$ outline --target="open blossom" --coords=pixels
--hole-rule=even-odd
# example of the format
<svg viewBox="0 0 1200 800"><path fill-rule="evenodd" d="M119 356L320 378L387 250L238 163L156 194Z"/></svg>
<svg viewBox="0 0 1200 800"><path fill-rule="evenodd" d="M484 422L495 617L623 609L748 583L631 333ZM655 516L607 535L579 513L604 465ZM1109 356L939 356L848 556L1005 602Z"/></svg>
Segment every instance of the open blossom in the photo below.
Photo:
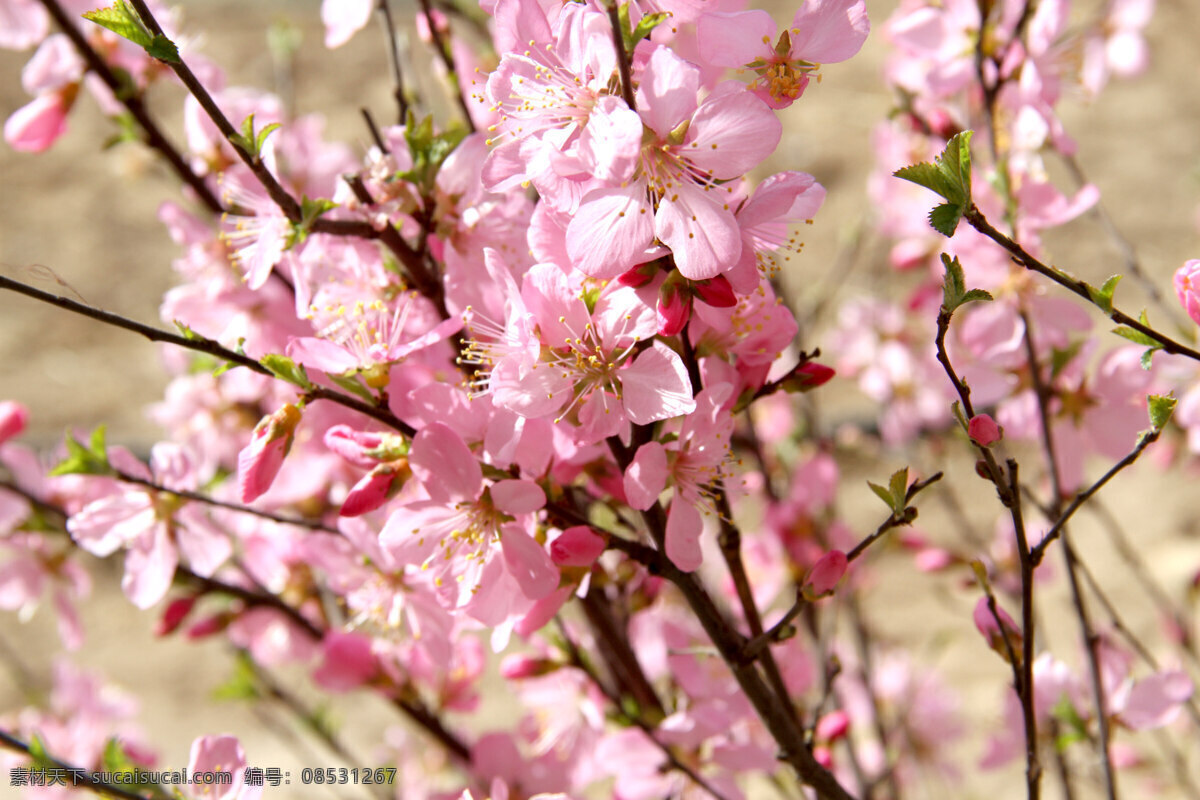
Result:
<svg viewBox="0 0 1200 800"><path fill-rule="evenodd" d="M480 463L459 435L446 425L438 422L427 425L413 439L409 460L413 473L430 498L406 503L393 512L380 535L380 543L402 564L417 564L424 570L433 570L436 584L445 591L456 590L457 596L450 599L454 607L466 606L475 594L498 576L488 569L500 563L527 599L535 600L557 589L559 572L544 549L520 522L545 504L545 493L534 481L513 479L485 483Z"/></svg>
<svg viewBox="0 0 1200 800"><path fill-rule="evenodd" d="M647 260L655 239L670 248L679 271L690 280L710 279L734 267L742 253L741 233L730 204L735 187L727 182L740 178L772 153L781 136L781 123L765 104L734 81L722 84L700 101L700 70L665 47L657 47L648 58L637 91L637 113L618 101L596 109L580 147L594 174L603 175L606 185L585 194L567 229L567 249L574 266L595 278L610 279Z"/></svg>
<svg viewBox="0 0 1200 800"><path fill-rule="evenodd" d="M870 27L864 0L804 0L793 19L793 23L776 38L776 25L767 12L760 10L709 13L701 16L697 24L701 56L714 65L750 71L755 77L749 88L773 108L785 108L801 96L821 64L844 61L857 53L868 35Z"/></svg>
<svg viewBox="0 0 1200 800"><path fill-rule="evenodd" d="M652 441L640 447L624 476L624 486L629 505L643 511L653 506L669 481L676 491L669 507L666 529L666 554L681 570L692 571L703 563L700 540L705 517L718 513L714 505L715 491L723 475L723 466L729 455L729 441L733 425L732 416L723 406L733 390L729 384L719 384L700 393L696 399L696 412L685 418L678 439L668 446Z"/></svg>
<svg viewBox="0 0 1200 800"><path fill-rule="evenodd" d="M570 279L555 265L535 265L526 275L520 297L511 307L520 311L511 315L504 332L491 341L472 341L463 360L492 367L481 379L496 405L528 418L572 416L579 424L579 437L592 442L617 432L626 420L642 425L692 412L694 407L690 382L680 356L658 340L631 359L636 344L653 336L657 329L652 310L641 301L633 289L612 285L601 290ZM588 291L597 294L590 311L584 296ZM531 324L536 327L538 338L531 337ZM530 343L538 347L532 357Z"/></svg>

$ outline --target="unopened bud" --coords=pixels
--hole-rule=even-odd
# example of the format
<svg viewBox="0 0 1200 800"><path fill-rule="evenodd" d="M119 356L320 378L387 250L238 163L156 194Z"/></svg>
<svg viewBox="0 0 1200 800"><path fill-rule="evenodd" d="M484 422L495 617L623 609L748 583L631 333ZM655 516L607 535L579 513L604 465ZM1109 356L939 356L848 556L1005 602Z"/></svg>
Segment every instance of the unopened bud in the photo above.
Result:
<svg viewBox="0 0 1200 800"><path fill-rule="evenodd" d="M536 677L548 674L558 669L560 664L553 660L548 658L524 654L512 654L505 657L500 664L500 675L506 679L515 680Z"/></svg>
<svg viewBox="0 0 1200 800"><path fill-rule="evenodd" d="M1010 648L1013 655L1019 660L1022 650L1023 636L1014 619L997 604L993 613L988 597L984 596L978 601L973 614L975 625L988 643L989 647L1007 661L1010 661Z"/></svg>
<svg viewBox="0 0 1200 800"><path fill-rule="evenodd" d="M299 407L286 403L282 408L265 418L256 426L249 444L238 455L238 480L242 502L252 502L268 490L277 474L293 442L295 429L302 417Z"/></svg>
<svg viewBox="0 0 1200 800"><path fill-rule="evenodd" d="M847 554L839 550L831 550L818 560L809 573L802 588L803 596L810 601L831 595L846 571L848 564Z"/></svg>
<svg viewBox="0 0 1200 800"><path fill-rule="evenodd" d="M977 444L983 447L987 447L1003 438L1003 430L991 416L986 414L978 414L971 418L968 424L967 431L970 438Z"/></svg>
<svg viewBox="0 0 1200 800"><path fill-rule="evenodd" d="M728 279L721 274L711 279L693 282L692 287L696 295L705 303L711 306L721 308L734 307L737 303L737 297Z"/></svg>
<svg viewBox="0 0 1200 800"><path fill-rule="evenodd" d="M568 528L550 544L550 555L553 562L559 567L590 567L604 551L607 543L588 526L581 525Z"/></svg>
<svg viewBox="0 0 1200 800"><path fill-rule="evenodd" d="M181 625L194 608L197 600L195 596L175 598L168 604L154 630L156 636L165 636L175 632Z"/></svg>
<svg viewBox="0 0 1200 800"><path fill-rule="evenodd" d="M14 401L2 401L0 405L0 444L23 431L28 421L28 411L26 407Z"/></svg>
<svg viewBox="0 0 1200 800"><path fill-rule="evenodd" d="M658 334L665 336L672 336L678 334L684 327L690 318L692 299L690 294L676 281L669 280L660 288L657 307Z"/></svg>
<svg viewBox="0 0 1200 800"><path fill-rule="evenodd" d="M374 469L357 482L347 495L339 512L339 516L348 517L360 516L380 507L398 493L412 473L406 458L397 461L377 465Z"/></svg>
<svg viewBox="0 0 1200 800"><path fill-rule="evenodd" d="M810 361L795 368L789 376L783 380L783 388L789 393L800 393L810 391L826 383L836 375L835 369L819 363Z"/></svg>

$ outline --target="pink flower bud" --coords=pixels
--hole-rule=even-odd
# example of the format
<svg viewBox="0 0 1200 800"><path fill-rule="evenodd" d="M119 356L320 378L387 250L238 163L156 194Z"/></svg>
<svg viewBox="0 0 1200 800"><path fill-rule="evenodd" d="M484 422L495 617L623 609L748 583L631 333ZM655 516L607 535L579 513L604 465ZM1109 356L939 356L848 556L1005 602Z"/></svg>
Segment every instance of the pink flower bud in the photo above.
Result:
<svg viewBox="0 0 1200 800"><path fill-rule="evenodd" d="M693 282L692 287L695 293L702 301L711 306L721 308L734 307L737 303L737 298L732 287L727 278L721 274L711 279Z"/></svg>
<svg viewBox="0 0 1200 800"><path fill-rule="evenodd" d="M197 601L195 596L172 599L164 611L154 632L156 636L166 636L176 631L193 609Z"/></svg>
<svg viewBox="0 0 1200 800"><path fill-rule="evenodd" d="M845 736L850 728L851 721L849 715L843 710L836 710L821 717L816 726L815 735L818 741L831 743Z"/></svg>
<svg viewBox="0 0 1200 800"><path fill-rule="evenodd" d="M589 526L579 525L567 529L550 544L550 556L556 566L581 567L591 566L604 551L606 544L605 540L594 532Z"/></svg>
<svg viewBox="0 0 1200 800"><path fill-rule="evenodd" d="M233 618L228 613L219 613L202 619L188 628L185 634L188 639L195 640L205 638L220 633L226 629Z"/></svg>
<svg viewBox="0 0 1200 800"><path fill-rule="evenodd" d="M379 465L357 482L347 495L339 512L340 517L356 517L377 509L397 494L412 473L405 458L399 461Z"/></svg>
<svg viewBox="0 0 1200 800"><path fill-rule="evenodd" d="M1001 439L1003 435L1003 430L993 418L986 414L978 414L970 419L967 430L970 438L977 444L983 447L987 447Z"/></svg>
<svg viewBox="0 0 1200 800"><path fill-rule="evenodd" d="M22 405L14 401L2 401L0 405L0 444L17 435L25 428L28 420L28 410Z"/></svg>
<svg viewBox="0 0 1200 800"><path fill-rule="evenodd" d="M828 770L833 768L833 763L831 751L826 747L819 746L813 748L813 757L821 766Z"/></svg>
<svg viewBox="0 0 1200 800"><path fill-rule="evenodd" d="M619 285L635 288L639 288L651 282L657 273L659 269L653 261L633 268L618 276L617 281Z"/></svg>
<svg viewBox="0 0 1200 800"><path fill-rule="evenodd" d="M511 680L530 678L545 675L559 668L559 664L551 659L527 654L512 654L504 657L500 665L500 673L502 677Z"/></svg>
<svg viewBox="0 0 1200 800"><path fill-rule="evenodd" d="M800 393L812 390L826 383L834 377L836 373L834 369L825 365L810 361L803 364L794 369L790 375L784 380L783 387L788 393Z"/></svg>
<svg viewBox="0 0 1200 800"><path fill-rule="evenodd" d="M846 554L839 550L832 550L821 557L809 572L802 589L805 598L810 601L831 595L847 569L848 563Z"/></svg>
<svg viewBox="0 0 1200 800"><path fill-rule="evenodd" d="M664 336L672 336L678 334L684 327L690 318L692 298L678 283L668 280L660 289L657 307L658 333Z"/></svg>
<svg viewBox="0 0 1200 800"><path fill-rule="evenodd" d="M45 151L61 136L66 132L67 113L71 104L68 93L73 100L74 88L69 93L65 90L43 93L26 105L13 112L4 125L4 138L14 150L35 153Z"/></svg>
<svg viewBox="0 0 1200 800"><path fill-rule="evenodd" d="M1194 259L1186 262L1174 275L1174 285L1179 301L1191 319L1200 325L1200 259Z"/></svg>
<svg viewBox="0 0 1200 800"><path fill-rule="evenodd" d="M996 604L995 615L989 606L987 596L980 598L974 610L973 617L976 627L988 642L988 646L1008 661L1010 646L1014 655L1019 659L1022 651L1023 636L1017 624L1003 608Z"/></svg>
<svg viewBox="0 0 1200 800"><path fill-rule="evenodd" d="M260 421L253 433L251 441L238 455L238 482L242 501L248 503L258 498L269 489L293 443L295 429L301 418L301 409L291 404L285 404L281 409Z"/></svg>

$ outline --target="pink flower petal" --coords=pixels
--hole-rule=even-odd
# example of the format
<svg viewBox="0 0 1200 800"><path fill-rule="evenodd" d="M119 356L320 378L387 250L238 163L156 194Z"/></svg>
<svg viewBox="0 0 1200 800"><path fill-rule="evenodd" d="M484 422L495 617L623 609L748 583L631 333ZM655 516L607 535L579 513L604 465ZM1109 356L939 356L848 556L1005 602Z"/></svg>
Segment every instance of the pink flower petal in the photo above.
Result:
<svg viewBox="0 0 1200 800"><path fill-rule="evenodd" d="M509 572L516 580L526 598L533 600L537 600L551 594L559 585L559 572L544 548L519 525L510 522L502 527L501 542L504 560Z"/></svg>
<svg viewBox="0 0 1200 800"><path fill-rule="evenodd" d="M640 425L687 414L695 410L691 384L681 358L662 342L656 341L650 348L642 352L630 366L620 372L625 410L631 421Z"/></svg>
<svg viewBox="0 0 1200 800"><path fill-rule="evenodd" d="M490 487L490 493L496 508L508 514L519 514L530 513L544 507L546 500L545 493L535 482L527 480L501 480Z"/></svg>
<svg viewBox="0 0 1200 800"><path fill-rule="evenodd" d="M700 543L700 536L703 531L703 522L699 510L685 499L677 495L672 501L669 511L665 535L666 555L680 569L686 572L694 571L702 564L703 558Z"/></svg>
<svg viewBox="0 0 1200 800"><path fill-rule="evenodd" d="M655 235L653 218L645 197L645 188L640 181L622 189L598 189L588 193L582 200L577 213L572 217L567 227L566 244L571 265L593 278L607 280L615 278L632 267L644 262Z"/></svg>
<svg viewBox="0 0 1200 800"><path fill-rule="evenodd" d="M697 35L701 58L714 65L731 68L744 66L760 58L767 58L773 55L778 26L766 11L756 9L742 12L716 12L702 15L697 22Z"/></svg>
<svg viewBox="0 0 1200 800"><path fill-rule="evenodd" d="M692 280L700 280L712 278L733 266L740 256L742 247L741 232L731 211L719 204L720 200L691 182L676 185L676 193L662 199L655 217L655 233L672 250L679 273Z"/></svg>
<svg viewBox="0 0 1200 800"><path fill-rule="evenodd" d="M660 443L653 441L641 446L624 475L624 489L628 503L633 508L644 511L651 507L665 488L668 475L666 451Z"/></svg>
<svg viewBox="0 0 1200 800"><path fill-rule="evenodd" d="M422 482L433 501L444 502L473 501L480 496L483 480L481 467L478 460L459 436L450 428L441 422L435 422L422 429L413 439L409 457L409 462L414 474Z"/></svg>

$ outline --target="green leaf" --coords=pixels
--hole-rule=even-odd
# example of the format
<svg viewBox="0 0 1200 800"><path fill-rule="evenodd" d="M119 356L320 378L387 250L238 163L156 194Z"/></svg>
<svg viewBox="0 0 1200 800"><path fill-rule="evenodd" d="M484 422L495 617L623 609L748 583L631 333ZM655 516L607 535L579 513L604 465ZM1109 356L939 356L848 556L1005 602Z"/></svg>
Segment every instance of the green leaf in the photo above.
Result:
<svg viewBox="0 0 1200 800"><path fill-rule="evenodd" d="M256 675L252 663L244 653L239 653L234 663L233 673L225 683L217 687L213 692L214 699L221 700L240 700L255 699L260 696Z"/></svg>
<svg viewBox="0 0 1200 800"><path fill-rule="evenodd" d="M886 488L868 480L868 485L874 492L890 509L894 511L895 503L892 493Z"/></svg>
<svg viewBox="0 0 1200 800"><path fill-rule="evenodd" d="M376 398L372 395L368 388L361 383L357 374L353 374L348 376L327 375L330 379L341 388L359 397L365 401L372 404L376 403Z"/></svg>
<svg viewBox="0 0 1200 800"><path fill-rule="evenodd" d="M1149 371L1152 366L1152 357L1154 353L1158 351L1158 348L1149 348L1143 352L1140 358L1140 364L1143 370Z"/></svg>
<svg viewBox="0 0 1200 800"><path fill-rule="evenodd" d="M83 13L83 17L144 48L148 48L152 45L154 38L131 7L123 0L116 0L112 6Z"/></svg>
<svg viewBox="0 0 1200 800"><path fill-rule="evenodd" d="M48 472L49 476L55 476L72 474L111 475L113 471L108 461L105 443L105 426L101 425L93 432L88 446L85 446L73 437L69 431L66 435L65 443L68 451L68 456Z"/></svg>
<svg viewBox="0 0 1200 800"><path fill-rule="evenodd" d="M1112 332L1135 343L1158 349L1162 346L1157 340L1133 328L1125 326L1120 326L1113 329Z"/></svg>
<svg viewBox="0 0 1200 800"><path fill-rule="evenodd" d="M633 29L631 37L632 42L632 46L627 45L627 53L631 55L636 44L649 36L653 29L668 18L669 14L665 12L657 12L644 15L636 27Z"/></svg>
<svg viewBox="0 0 1200 800"><path fill-rule="evenodd" d="M176 319L175 318L172 322L183 337L190 341L205 341L207 338L197 333L189 326Z"/></svg>
<svg viewBox="0 0 1200 800"><path fill-rule="evenodd" d="M975 301L992 301L994 298L988 291L976 288L968 291L963 295L961 302L963 304Z"/></svg>
<svg viewBox="0 0 1200 800"><path fill-rule="evenodd" d="M274 375L279 378L308 391L313 388L313 384L308 378L304 367L295 363L291 358L278 354L266 354L260 359L260 363Z"/></svg>
<svg viewBox="0 0 1200 800"><path fill-rule="evenodd" d="M945 268L945 275L943 281L943 299L942 310L946 313L952 313L963 304L975 301L990 301L994 298L987 291L979 289L966 290L964 273L961 265L957 257L951 258L947 253L941 253L941 259Z"/></svg>
<svg viewBox="0 0 1200 800"><path fill-rule="evenodd" d="M889 480L889 486L890 492L895 500L894 510L899 514L902 513L907 503L908 473L908 468L906 467L894 472Z"/></svg>
<svg viewBox="0 0 1200 800"><path fill-rule="evenodd" d="M1107 316L1113 314L1113 296L1117 285L1122 278L1118 273L1110 277L1099 290L1089 284L1085 284L1092 302L1104 311Z"/></svg>
<svg viewBox="0 0 1200 800"><path fill-rule="evenodd" d="M918 184L933 191L941 196L951 204L964 208L969 204L971 196L971 162L969 146L973 133L969 131L963 131L951 138L942 153L937 156L933 164L924 162L897 170L895 176Z"/></svg>
<svg viewBox="0 0 1200 800"><path fill-rule="evenodd" d="M944 203L935 207L930 213L928 218L932 227L940 233L947 237L952 237L963 214L963 205L951 203Z"/></svg>
<svg viewBox="0 0 1200 800"><path fill-rule="evenodd" d="M150 56L164 62L171 63L180 63L181 61L177 47L173 41L160 34L154 36L151 42L145 49Z"/></svg>
<svg viewBox="0 0 1200 800"><path fill-rule="evenodd" d="M436 178L443 162L465 138L467 131L460 125L441 133L435 133L432 116L427 116L418 122L414 114L410 112L405 131L405 138L409 148L413 163L412 168L398 175L401 179L409 181L417 185L423 194L431 195L434 190Z"/></svg>
<svg viewBox="0 0 1200 800"><path fill-rule="evenodd" d="M1178 401L1172 396L1150 395L1147 397L1149 418L1154 431L1161 431L1169 421Z"/></svg>

